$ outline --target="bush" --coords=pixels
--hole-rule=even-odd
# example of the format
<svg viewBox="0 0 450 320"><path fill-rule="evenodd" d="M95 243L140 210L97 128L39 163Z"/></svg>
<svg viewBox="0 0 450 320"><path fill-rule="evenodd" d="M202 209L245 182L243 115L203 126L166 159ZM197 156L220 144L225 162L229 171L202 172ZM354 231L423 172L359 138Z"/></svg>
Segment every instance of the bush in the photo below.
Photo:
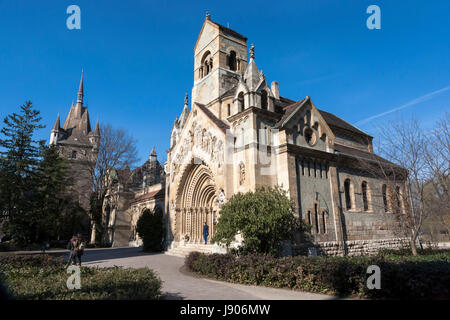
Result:
<svg viewBox="0 0 450 320"><path fill-rule="evenodd" d="M241 233L244 239L243 245L241 248L242 253L253 253L276 254L278 251L280 243L285 240L292 240L296 231L301 232L305 230L305 224L293 215L295 205L293 201L287 197L286 192L278 187L274 188L261 188L253 192L235 194L230 199L222 208L220 212L220 216L212 242L219 242L228 245L232 242L237 234Z"/></svg>
<svg viewBox="0 0 450 320"><path fill-rule="evenodd" d="M69 276L63 262L60 258L56 259L48 255L42 254L40 255L28 255L18 256L14 255L0 256L0 279L5 285L10 296L15 299L50 299L54 300L81 299L89 300L96 299L161 299L161 281L152 270L147 268L131 269L123 269L119 267L103 268L81 267L81 290L69 290L65 284Z"/></svg>
<svg viewBox="0 0 450 320"><path fill-rule="evenodd" d="M136 231L141 239L142 237L144 251L161 251L163 248L163 215L162 211L158 205L152 213L150 210L145 210L138 220L137 224Z"/></svg>
<svg viewBox="0 0 450 320"><path fill-rule="evenodd" d="M190 271L209 277L237 283L296 289L304 291L336 295L342 297L353 296L376 299L450 299L450 253L440 253L433 255L414 257L398 256L394 259L383 255L372 257L305 257L301 256L280 258L267 255L250 254L238 257L231 254L222 255L216 254L207 255L195 252L186 257L185 264ZM381 270L381 289L368 290L366 283L368 277L367 270L369 265L378 265Z"/></svg>

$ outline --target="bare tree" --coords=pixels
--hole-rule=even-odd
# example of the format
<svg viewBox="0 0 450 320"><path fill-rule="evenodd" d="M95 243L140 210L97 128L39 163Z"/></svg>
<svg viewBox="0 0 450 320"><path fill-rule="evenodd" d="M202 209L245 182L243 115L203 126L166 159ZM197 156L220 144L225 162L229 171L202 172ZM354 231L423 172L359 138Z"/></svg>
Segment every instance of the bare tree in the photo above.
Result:
<svg viewBox="0 0 450 320"><path fill-rule="evenodd" d="M93 195L91 203L91 216L93 232L92 231L91 242L95 242L95 231L100 229L98 225L102 223L101 216L101 212L104 198L112 180L108 178L108 174L112 168L118 170L122 170L126 168L132 168L139 160L137 155L136 140L123 129L119 128L117 129L108 124L100 126L101 136L96 164L91 169L91 173L93 181Z"/></svg>
<svg viewBox="0 0 450 320"><path fill-rule="evenodd" d="M450 180L449 176L450 168L450 131L449 126L450 118L450 114L446 113L442 119L438 120L435 127L428 136L427 142L426 163L429 169L429 175L426 188L426 204L427 209L430 213L430 221L434 230L430 230L430 236L438 241L439 235L436 238L432 231L437 232L445 231L448 238L450 235L450 197L449 193L450 185Z"/></svg>
<svg viewBox="0 0 450 320"><path fill-rule="evenodd" d="M383 208L384 212L392 214L391 230L396 234L409 239L412 254L417 255L416 242L424 220L428 212L425 209L426 194L425 189L429 175L429 169L426 162L427 146L427 138L417 120L413 119L407 121L402 120L387 123L379 128L377 153L382 157L374 155L369 159L359 159L359 167L365 172L382 181L382 201L376 202Z"/></svg>

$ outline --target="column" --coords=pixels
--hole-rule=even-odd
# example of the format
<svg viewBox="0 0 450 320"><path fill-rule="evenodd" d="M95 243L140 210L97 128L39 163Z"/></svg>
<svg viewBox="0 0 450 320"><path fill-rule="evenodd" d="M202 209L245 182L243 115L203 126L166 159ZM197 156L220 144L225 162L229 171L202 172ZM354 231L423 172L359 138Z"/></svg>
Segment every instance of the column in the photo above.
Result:
<svg viewBox="0 0 450 320"><path fill-rule="evenodd" d="M193 241L192 240L192 211L189 207L188 212L188 222L189 220L188 226L189 242Z"/></svg>
<svg viewBox="0 0 450 320"><path fill-rule="evenodd" d="M339 183L338 176L337 167L335 163L330 163L328 167L329 177L330 175L330 181L332 200L332 210L335 229L335 234L336 240L339 245L339 249L343 255L346 255L346 248L345 237L342 218L342 214L340 209L339 188Z"/></svg>

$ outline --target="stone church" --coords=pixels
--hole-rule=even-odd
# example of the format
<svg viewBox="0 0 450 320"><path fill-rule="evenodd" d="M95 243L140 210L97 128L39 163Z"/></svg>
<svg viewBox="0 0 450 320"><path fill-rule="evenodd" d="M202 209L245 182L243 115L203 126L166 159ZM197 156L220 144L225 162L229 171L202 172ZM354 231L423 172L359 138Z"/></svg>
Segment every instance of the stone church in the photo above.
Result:
<svg viewBox="0 0 450 320"><path fill-rule="evenodd" d="M374 154L371 136L335 115L318 108L309 95L297 101L280 95L280 87L277 81L268 82L265 74L257 66L254 44L247 50L247 38L237 32L214 22L207 13L194 48L194 79L190 104L186 96L184 107L179 118L175 119L170 136L170 147L167 152L165 195L166 241L169 253L180 254L199 249L202 236L202 227L205 222L210 226L210 239L220 218L220 208L234 193L251 191L263 186L282 186L297 205L295 214L310 224L314 243L327 254L356 254L373 252L380 247L396 247L403 241L392 230L393 216L387 193L388 189L384 182L357 169L355 164L362 159L387 161ZM223 249L216 245L202 245L202 251L215 252ZM400 182L398 188L404 188L404 184Z"/></svg>
<svg viewBox="0 0 450 320"><path fill-rule="evenodd" d="M358 165L361 161L389 162L374 154L371 136L335 115L318 108L309 95L296 101L280 95L280 87L277 81L268 82L265 74L257 66L254 44L247 48L247 38L237 32L212 21L208 13L194 47L194 80L190 101L187 93L181 113L174 121L170 135L170 143L164 168L159 164L154 148L145 164L133 170L111 168L108 175L110 185L103 206L103 221L106 228L104 241L114 246L137 246L142 243L136 233L136 223L145 210L161 210L164 215L165 232L164 241L168 254L183 255L193 250L208 252L224 252L224 248L218 245L201 245L203 223L207 222L212 237L220 217L221 206L236 193L252 191L262 186L279 186L287 191L296 206L295 214L311 226L312 246L330 255L373 253L382 247L397 247L405 241L395 231L391 186L379 178L360 169ZM95 161L99 145L100 133L98 124L91 130L87 107L83 106L83 77L78 92L77 104L71 108L62 128L59 123L59 116L51 132L50 142L59 146L63 154L74 164L81 201L85 206L90 186L85 174ZM399 181L395 191L405 192L405 181ZM291 249L294 254L301 248L301 244L295 244ZM242 239L238 236L233 245L238 246ZM404 213L405 204L398 202Z"/></svg>

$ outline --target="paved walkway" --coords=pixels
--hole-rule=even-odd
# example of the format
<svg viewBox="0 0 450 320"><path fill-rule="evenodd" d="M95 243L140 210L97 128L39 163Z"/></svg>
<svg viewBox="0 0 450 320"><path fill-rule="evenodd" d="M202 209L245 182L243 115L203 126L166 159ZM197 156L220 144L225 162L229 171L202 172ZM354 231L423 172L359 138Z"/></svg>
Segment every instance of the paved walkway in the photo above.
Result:
<svg viewBox="0 0 450 320"><path fill-rule="evenodd" d="M168 299L183 299L206 300L216 299L223 300L257 300L261 299L278 300L308 300L337 299L332 296L295 291L287 289L280 289L236 284L200 278L180 270L184 262L184 258L176 257L163 254L154 254L142 252L140 248L112 248L110 249L87 249L83 257L83 265L88 266L97 266L104 267L117 266L138 268L141 267L148 267L156 271L163 281L163 286L162 290Z"/></svg>

